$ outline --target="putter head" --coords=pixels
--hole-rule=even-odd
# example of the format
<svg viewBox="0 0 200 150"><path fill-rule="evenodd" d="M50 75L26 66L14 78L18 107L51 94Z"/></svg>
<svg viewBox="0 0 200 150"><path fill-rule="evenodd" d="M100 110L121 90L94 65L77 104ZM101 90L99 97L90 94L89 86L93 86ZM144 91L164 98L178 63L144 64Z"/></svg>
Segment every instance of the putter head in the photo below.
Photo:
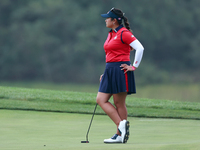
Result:
<svg viewBox="0 0 200 150"><path fill-rule="evenodd" d="M81 143L89 143L89 141L81 141Z"/></svg>

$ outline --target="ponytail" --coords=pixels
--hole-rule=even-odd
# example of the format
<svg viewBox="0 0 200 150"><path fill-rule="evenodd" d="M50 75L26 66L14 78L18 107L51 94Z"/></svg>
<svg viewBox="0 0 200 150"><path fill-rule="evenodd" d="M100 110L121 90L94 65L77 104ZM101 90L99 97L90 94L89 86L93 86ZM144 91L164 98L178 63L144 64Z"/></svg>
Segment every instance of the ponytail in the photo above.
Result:
<svg viewBox="0 0 200 150"><path fill-rule="evenodd" d="M123 16L124 24L126 28L127 29L131 32L133 31L130 29L130 25L128 21L127 17ZM134 50L131 46L131 51L133 51Z"/></svg>
<svg viewBox="0 0 200 150"><path fill-rule="evenodd" d="M128 21L127 17L123 16L125 28L126 27L131 33L132 31L130 27L130 25Z"/></svg>

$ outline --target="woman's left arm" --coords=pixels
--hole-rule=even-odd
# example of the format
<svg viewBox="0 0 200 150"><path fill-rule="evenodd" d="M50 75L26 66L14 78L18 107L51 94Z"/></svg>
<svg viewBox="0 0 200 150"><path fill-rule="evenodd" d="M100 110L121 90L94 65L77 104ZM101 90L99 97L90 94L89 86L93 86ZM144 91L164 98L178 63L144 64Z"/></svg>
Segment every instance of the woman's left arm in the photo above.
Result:
<svg viewBox="0 0 200 150"><path fill-rule="evenodd" d="M132 71L136 70L136 67L137 69L142 59L144 48L140 42L136 39L137 40L135 40L131 43L129 44L132 48L136 50L134 61L133 66L128 66L127 64L123 64L119 67L122 67L121 71L122 70L127 70L123 73L126 73L128 71Z"/></svg>
<svg viewBox="0 0 200 150"><path fill-rule="evenodd" d="M136 39L137 40L134 40L131 44L130 42L130 46L136 50L135 57L133 65L135 68L139 68L138 67L142 59L144 48L140 42Z"/></svg>

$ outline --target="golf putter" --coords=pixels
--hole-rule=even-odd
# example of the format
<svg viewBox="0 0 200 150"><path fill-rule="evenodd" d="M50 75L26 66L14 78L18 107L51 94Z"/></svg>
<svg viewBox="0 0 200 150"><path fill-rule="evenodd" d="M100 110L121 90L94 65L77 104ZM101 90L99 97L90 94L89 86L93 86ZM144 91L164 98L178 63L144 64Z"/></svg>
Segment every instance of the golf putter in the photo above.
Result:
<svg viewBox="0 0 200 150"><path fill-rule="evenodd" d="M86 136L86 141L81 141L81 143L89 143L88 138L89 131L92 123L95 112L97 107L98 103L96 103L94 111L92 116L88 130Z"/></svg>

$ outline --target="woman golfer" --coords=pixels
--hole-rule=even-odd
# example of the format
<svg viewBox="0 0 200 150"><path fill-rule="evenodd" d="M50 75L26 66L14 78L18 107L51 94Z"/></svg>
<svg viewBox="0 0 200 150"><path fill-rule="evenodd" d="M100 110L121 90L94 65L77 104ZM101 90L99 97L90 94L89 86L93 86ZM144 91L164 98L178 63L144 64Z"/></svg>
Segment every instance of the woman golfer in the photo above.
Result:
<svg viewBox="0 0 200 150"><path fill-rule="evenodd" d="M105 42L104 46L106 57L106 66L104 74L100 78L100 85L96 100L98 104L117 126L117 130L116 134L112 137L104 140L104 143L126 143L129 137L129 123L127 120L127 111L125 102L127 94L137 93L136 92L134 76L134 72L139 65L141 61L143 54L144 49L140 42L136 39L132 33L127 19L124 15L120 9L113 8L106 14L101 14L102 17L106 18L105 23L106 21L106 27L111 29ZM130 60L130 51L134 48L136 51L133 65L131 65ZM113 95L114 106L108 101ZM122 22L124 22L125 27L123 27Z"/></svg>

